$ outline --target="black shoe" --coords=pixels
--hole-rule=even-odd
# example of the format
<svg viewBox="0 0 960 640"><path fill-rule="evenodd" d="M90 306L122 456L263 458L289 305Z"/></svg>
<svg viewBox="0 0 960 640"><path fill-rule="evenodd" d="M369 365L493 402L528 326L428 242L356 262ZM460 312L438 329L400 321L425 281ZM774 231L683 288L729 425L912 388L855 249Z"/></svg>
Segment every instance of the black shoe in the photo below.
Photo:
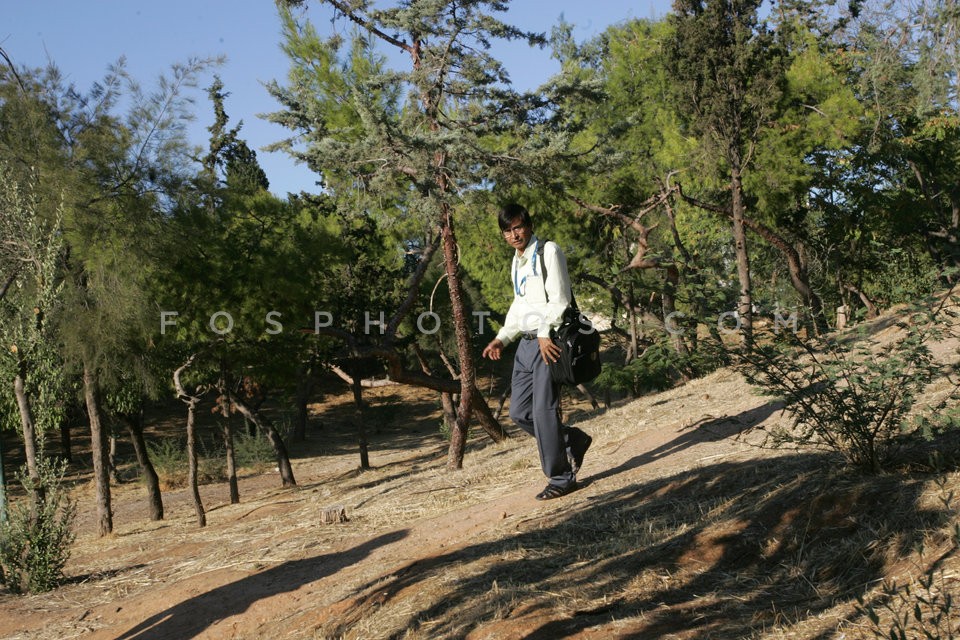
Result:
<svg viewBox="0 0 960 640"><path fill-rule="evenodd" d="M571 426L568 430L568 456L570 460L571 469L574 474L578 472L582 465L584 457L592 442L592 437L578 428Z"/></svg>
<svg viewBox="0 0 960 640"><path fill-rule="evenodd" d="M548 484L542 492L536 495L536 500L549 500L561 497L570 493L576 490L577 486L576 482L572 482L563 487L551 484Z"/></svg>

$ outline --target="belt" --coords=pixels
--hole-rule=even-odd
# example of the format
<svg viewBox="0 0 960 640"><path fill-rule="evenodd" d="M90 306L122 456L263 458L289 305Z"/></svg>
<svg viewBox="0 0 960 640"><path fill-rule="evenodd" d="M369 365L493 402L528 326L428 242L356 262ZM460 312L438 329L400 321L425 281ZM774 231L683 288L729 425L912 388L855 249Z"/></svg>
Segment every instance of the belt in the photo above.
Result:
<svg viewBox="0 0 960 640"><path fill-rule="evenodd" d="M538 337L536 333L537 332L526 332L521 334L522 339L526 340L530 340L535 339Z"/></svg>

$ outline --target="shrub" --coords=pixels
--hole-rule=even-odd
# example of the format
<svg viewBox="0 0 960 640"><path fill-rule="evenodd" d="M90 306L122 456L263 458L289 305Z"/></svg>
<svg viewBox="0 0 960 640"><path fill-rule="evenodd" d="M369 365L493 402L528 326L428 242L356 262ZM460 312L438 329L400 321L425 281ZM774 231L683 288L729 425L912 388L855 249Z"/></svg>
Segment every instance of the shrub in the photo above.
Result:
<svg viewBox="0 0 960 640"><path fill-rule="evenodd" d="M186 486L188 475L188 463L185 443L180 438L164 438L157 441L147 443L150 459L159 478L161 486L166 489L173 489ZM208 455L201 441L197 446L198 466L198 484L202 484L222 480L224 476L221 466L222 454L216 451Z"/></svg>
<svg viewBox="0 0 960 640"><path fill-rule="evenodd" d="M237 434L234 440L234 446L237 466L251 468L258 470L269 466L273 466L276 462L276 455L273 447L268 438L259 432L253 435L245 432Z"/></svg>
<svg viewBox="0 0 960 640"><path fill-rule="evenodd" d="M722 360L715 351L703 342L697 351L683 355L679 354L669 340L664 339L651 344L638 356L625 365L616 365L606 362L594 384L599 387L635 397L651 392L663 391L670 388L683 379L695 378L709 373L722 364Z"/></svg>
<svg viewBox="0 0 960 640"><path fill-rule="evenodd" d="M66 463L51 461L41 458L38 462L39 479L36 485L23 468L18 474L18 479L28 494L28 498L10 506L7 520L0 523L0 583L4 584L14 593L36 593L48 591L58 586L64 577L62 571L69 557L70 547L75 537L71 527L76 513L75 503L68 496L63 486Z"/></svg>
<svg viewBox="0 0 960 640"><path fill-rule="evenodd" d="M161 486L166 489L172 489L185 486L187 479L187 455L185 447L178 438L164 438L157 441L148 442L147 447L150 459L159 478Z"/></svg>
<svg viewBox="0 0 960 640"><path fill-rule="evenodd" d="M902 446L918 437L930 435L930 421L907 419L918 397L937 376L949 373L932 358L928 343L942 334L942 327L936 313L913 311L898 323L903 335L889 345L880 345L862 332L855 340L830 337L805 341L794 333L784 332L770 342L736 354L735 367L764 394L778 396L783 400L785 410L792 418L792 428L776 428L768 432L773 446L793 445L817 447L839 452L851 464L867 471L878 472L890 466ZM955 398L956 388L948 395Z"/></svg>
<svg viewBox="0 0 960 640"><path fill-rule="evenodd" d="M884 582L880 599L875 603L860 598L856 611L868 619L872 637L893 640L906 640L914 638L925 638L931 640L946 640L954 638L960 629L958 615L944 570L931 569L913 583L901 585L891 582Z"/></svg>
<svg viewBox="0 0 960 640"><path fill-rule="evenodd" d="M941 467L942 460L935 454L931 466L939 472L935 480L940 488L939 496L945 512L953 522L948 549L931 561L926 561L923 546L918 547L918 562L926 567L922 574L902 584L891 581L884 581L876 595L868 599L866 595L857 597L856 611L867 619L872 637L894 640L904 640L915 638L925 638L931 640L946 640L960 637L960 612L955 605L955 587L953 583L954 576L944 568L960 548L960 523L955 522L957 511L954 505L954 492L947 487L947 480Z"/></svg>

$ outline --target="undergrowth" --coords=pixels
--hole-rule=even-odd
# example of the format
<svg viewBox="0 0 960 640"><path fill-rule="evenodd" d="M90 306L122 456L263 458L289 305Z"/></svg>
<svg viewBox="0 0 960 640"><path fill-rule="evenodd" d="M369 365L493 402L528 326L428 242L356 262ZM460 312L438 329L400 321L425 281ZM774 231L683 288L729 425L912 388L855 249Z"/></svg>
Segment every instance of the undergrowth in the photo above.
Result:
<svg viewBox="0 0 960 640"><path fill-rule="evenodd" d="M735 368L762 394L780 397L793 422L789 427L778 426L767 431L769 444L774 447L790 446L824 449L840 453L849 464L862 470L877 473L896 468L901 449L923 439L929 439L953 423L940 418L958 399L958 385L952 380L957 366L943 364L933 357L930 345L952 329L946 322L957 310L957 298L948 298L938 307L913 309L896 320L901 335L890 343L882 344L868 335L866 327L853 336L830 335L814 339L803 339L797 333L784 331L737 354ZM949 380L951 389L936 402L914 416L913 410L921 396L934 381L942 378Z"/></svg>
<svg viewBox="0 0 960 640"><path fill-rule="evenodd" d="M76 505L66 492L63 481L66 463L38 456L37 465L38 478L34 481L23 467L16 476L26 492L25 498L11 505L6 520L0 520L0 582L16 594L45 592L56 588L63 580L63 569L70 555L70 548L75 538L72 526L76 512Z"/></svg>

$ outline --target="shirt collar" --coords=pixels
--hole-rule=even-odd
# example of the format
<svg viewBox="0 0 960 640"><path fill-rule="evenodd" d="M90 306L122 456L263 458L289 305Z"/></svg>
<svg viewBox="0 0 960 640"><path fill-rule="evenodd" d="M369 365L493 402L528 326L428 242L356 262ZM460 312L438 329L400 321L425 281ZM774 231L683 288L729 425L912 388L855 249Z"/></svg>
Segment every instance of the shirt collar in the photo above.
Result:
<svg viewBox="0 0 960 640"><path fill-rule="evenodd" d="M532 235L530 239L521 256L516 256L519 260L523 261L532 259L533 256L536 251L539 244L539 240L536 235Z"/></svg>

